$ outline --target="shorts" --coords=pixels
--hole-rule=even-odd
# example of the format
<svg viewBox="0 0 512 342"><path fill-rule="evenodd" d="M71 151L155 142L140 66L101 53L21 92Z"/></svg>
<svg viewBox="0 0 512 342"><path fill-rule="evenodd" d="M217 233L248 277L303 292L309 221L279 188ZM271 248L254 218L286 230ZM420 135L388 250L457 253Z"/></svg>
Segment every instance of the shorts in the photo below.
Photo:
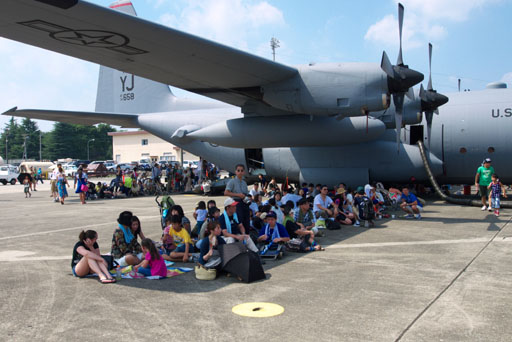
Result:
<svg viewBox="0 0 512 342"><path fill-rule="evenodd" d="M418 212L423 212L423 207L422 207L418 205L416 205L416 208L420 211ZM408 205L409 206L405 206L405 208L411 211L412 211L412 206Z"/></svg>
<svg viewBox="0 0 512 342"><path fill-rule="evenodd" d="M492 197L491 200L491 208L498 209L500 209L500 198L498 197Z"/></svg>
<svg viewBox="0 0 512 342"><path fill-rule="evenodd" d="M479 185L479 192L481 196L482 197L486 197L487 199L488 195L489 195L487 186L483 185Z"/></svg>
<svg viewBox="0 0 512 342"><path fill-rule="evenodd" d="M55 180L51 180L51 191L52 193L56 193L58 191L57 188L57 181Z"/></svg>
<svg viewBox="0 0 512 342"><path fill-rule="evenodd" d="M118 259L115 259L115 260L121 267L128 266L125 259L127 257L125 256L122 257ZM142 260L144 255L142 254L144 253L139 253L135 255L138 259Z"/></svg>
<svg viewBox="0 0 512 342"><path fill-rule="evenodd" d="M186 244L182 244L178 246L177 246L175 250L173 251L177 252L184 253L186 249ZM193 253L194 252L194 248L193 244L189 244L189 253Z"/></svg>

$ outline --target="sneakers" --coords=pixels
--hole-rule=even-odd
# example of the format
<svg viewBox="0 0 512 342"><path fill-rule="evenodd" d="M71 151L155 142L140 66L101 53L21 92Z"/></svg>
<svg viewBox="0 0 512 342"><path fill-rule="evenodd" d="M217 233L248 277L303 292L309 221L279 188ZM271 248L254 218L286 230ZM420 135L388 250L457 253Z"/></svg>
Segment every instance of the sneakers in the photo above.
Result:
<svg viewBox="0 0 512 342"><path fill-rule="evenodd" d="M405 220L406 219L410 219L414 218L414 215L410 214L406 214L408 215L404 215Z"/></svg>
<svg viewBox="0 0 512 342"><path fill-rule="evenodd" d="M414 217L418 220L422 219L421 218L421 215L419 214L418 214Z"/></svg>
<svg viewBox="0 0 512 342"><path fill-rule="evenodd" d="M499 217L499 210L495 210L494 213L495 216L498 217Z"/></svg>
<svg viewBox="0 0 512 342"><path fill-rule="evenodd" d="M488 210L490 212L494 211L493 210L489 205Z"/></svg>
<svg viewBox="0 0 512 342"><path fill-rule="evenodd" d="M360 226L360 222L358 221L357 221L352 225L358 227Z"/></svg>
<svg viewBox="0 0 512 342"><path fill-rule="evenodd" d="M481 209L483 211L485 211L487 208L484 204Z"/></svg>

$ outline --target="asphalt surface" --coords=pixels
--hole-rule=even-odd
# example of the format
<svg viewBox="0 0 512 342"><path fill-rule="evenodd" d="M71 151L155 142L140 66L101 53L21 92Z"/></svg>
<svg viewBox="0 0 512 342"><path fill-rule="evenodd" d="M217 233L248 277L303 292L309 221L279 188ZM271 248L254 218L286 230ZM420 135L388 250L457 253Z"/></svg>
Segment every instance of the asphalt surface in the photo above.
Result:
<svg viewBox="0 0 512 342"><path fill-rule="evenodd" d="M374 229L345 227L340 231L330 231L319 241L327 251L304 254L288 254L281 261L267 261L265 268L268 279L250 284L222 276L214 281L199 281L190 273L163 280L122 280L115 284L100 284L96 279L79 279L72 276L70 266L71 251L82 229L95 229L99 234L99 246L104 253L109 252L117 215L124 210L131 210L140 218L145 235L156 240L160 238L159 211L153 198L98 200L82 205L73 193L64 206L51 201L47 182L25 200L22 185L0 185L0 306L3 318L0 322L0 341L95 341L108 339L186 341L497 341L512 341L511 251L512 235L510 211L504 210L499 218L478 208L454 206L437 201L428 203L422 221L399 219L380 220ZM248 318L232 314L232 306L246 302L271 302L285 307L284 314L270 318ZM208 198L192 195L178 195L173 199L183 206L193 222L192 211L197 202ZM216 197L217 203L222 204L224 197Z"/></svg>

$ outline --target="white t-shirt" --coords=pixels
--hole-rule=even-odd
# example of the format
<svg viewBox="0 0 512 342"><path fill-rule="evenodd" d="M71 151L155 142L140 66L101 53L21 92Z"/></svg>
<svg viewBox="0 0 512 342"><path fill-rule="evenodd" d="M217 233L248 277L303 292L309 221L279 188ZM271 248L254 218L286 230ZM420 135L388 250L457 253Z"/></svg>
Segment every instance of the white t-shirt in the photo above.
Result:
<svg viewBox="0 0 512 342"><path fill-rule="evenodd" d="M257 192L254 188L250 190L249 193L254 199L254 197L257 193L258 195L260 194L259 189Z"/></svg>
<svg viewBox="0 0 512 342"><path fill-rule="evenodd" d="M205 209L197 209L196 211L197 217L196 221L205 221L208 211Z"/></svg>
<svg viewBox="0 0 512 342"><path fill-rule="evenodd" d="M328 206L333 203L332 199L328 196L325 197L325 200L322 199L322 195L321 194L317 194L314 199L313 212L315 213L322 209L317 208L319 203L322 207L326 208L330 207Z"/></svg>

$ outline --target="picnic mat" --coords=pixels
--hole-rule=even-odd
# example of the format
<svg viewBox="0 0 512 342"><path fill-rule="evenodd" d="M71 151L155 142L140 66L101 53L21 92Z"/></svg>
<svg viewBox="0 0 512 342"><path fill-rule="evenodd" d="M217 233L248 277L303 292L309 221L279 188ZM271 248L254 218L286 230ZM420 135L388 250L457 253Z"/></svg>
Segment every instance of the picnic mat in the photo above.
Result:
<svg viewBox="0 0 512 342"><path fill-rule="evenodd" d="M121 267L121 279L148 279L152 280L159 279L164 279L163 277L157 276L148 276L146 277L139 273L135 272L131 266ZM171 267L175 264L173 262L165 261L167 268L167 278L177 276L189 272L193 271L193 268L183 267ZM116 269L110 271L114 275L116 275Z"/></svg>

